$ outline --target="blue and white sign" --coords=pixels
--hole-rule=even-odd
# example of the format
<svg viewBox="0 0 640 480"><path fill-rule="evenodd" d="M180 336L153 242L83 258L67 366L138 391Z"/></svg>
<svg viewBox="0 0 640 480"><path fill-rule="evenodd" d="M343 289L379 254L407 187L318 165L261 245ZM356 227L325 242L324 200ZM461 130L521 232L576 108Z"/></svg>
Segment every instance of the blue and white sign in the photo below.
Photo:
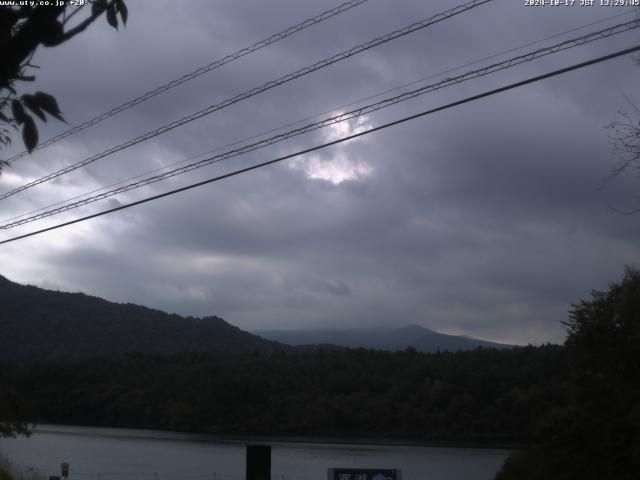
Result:
<svg viewBox="0 0 640 480"><path fill-rule="evenodd" d="M328 468L328 480L402 480L401 474L401 470L397 469L391 469L351 468Z"/></svg>

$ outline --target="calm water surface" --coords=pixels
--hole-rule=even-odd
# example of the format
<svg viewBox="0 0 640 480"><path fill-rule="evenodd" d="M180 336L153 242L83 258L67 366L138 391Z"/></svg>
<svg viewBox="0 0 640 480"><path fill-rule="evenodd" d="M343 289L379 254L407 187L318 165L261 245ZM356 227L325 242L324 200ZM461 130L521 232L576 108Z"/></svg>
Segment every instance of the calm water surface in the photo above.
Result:
<svg viewBox="0 0 640 480"><path fill-rule="evenodd" d="M70 462L70 480L239 480L245 479L245 443L268 443L264 441L229 440L205 436L152 431L58 426L40 426L29 439L0 439L0 451L18 465L35 468L49 475L59 475L60 462ZM324 480L329 467L402 468L403 480L488 480L493 478L508 454L508 450L385 445L369 445L270 441L272 448L272 479Z"/></svg>

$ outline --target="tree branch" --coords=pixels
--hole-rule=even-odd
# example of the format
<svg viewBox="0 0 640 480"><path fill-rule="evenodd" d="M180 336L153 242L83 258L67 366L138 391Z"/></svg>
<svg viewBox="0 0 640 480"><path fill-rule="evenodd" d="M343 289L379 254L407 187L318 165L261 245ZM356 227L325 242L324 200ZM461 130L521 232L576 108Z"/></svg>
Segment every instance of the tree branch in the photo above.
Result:
<svg viewBox="0 0 640 480"><path fill-rule="evenodd" d="M83 31L101 15L113 1L113 0L106 6L99 8L86 19L71 29L63 33L63 35L54 43L53 43L48 46L56 46L67 41Z"/></svg>
<svg viewBox="0 0 640 480"><path fill-rule="evenodd" d="M48 27L55 22L57 18L64 10L64 6L47 6L37 8L33 11L20 30L0 47L0 56L3 60L0 65L0 78L7 81L15 77L20 70L22 64L44 39L49 32Z"/></svg>

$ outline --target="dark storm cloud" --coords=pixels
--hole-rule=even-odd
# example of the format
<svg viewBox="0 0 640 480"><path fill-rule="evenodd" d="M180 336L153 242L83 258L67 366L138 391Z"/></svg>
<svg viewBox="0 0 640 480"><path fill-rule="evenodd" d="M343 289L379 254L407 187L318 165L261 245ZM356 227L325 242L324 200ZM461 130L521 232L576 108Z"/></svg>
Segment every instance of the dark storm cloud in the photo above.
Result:
<svg viewBox="0 0 640 480"><path fill-rule="evenodd" d="M6 247L0 254L4 274L16 280L139 303L188 315L218 314L243 328L260 329L419 323L449 332L524 343L562 340L561 324L571 303L621 276L623 264L637 261L640 229L635 219L614 214L606 206L633 205L638 183L624 179L597 190L612 164L604 126L625 104L623 94L634 95L640 70L629 58L619 60L456 108L346 144ZM518 2L498 1L275 89L95 163L87 169L2 202L0 211L6 216L66 198L393 87L622 11L601 8L527 9ZM277 2L137 2L130 6L130 22L125 31L115 32L102 22L68 45L39 53L39 88L55 93L71 125L332 6L334 2ZM452 2L374 1L180 87L21 161L0 179L3 186L32 179L359 43L456 5ZM95 205L82 213L113 206L323 142L348 133L624 47L638 40L637 32L432 94L369 117L365 122L314 134ZM43 126L42 137L64 130L65 126L55 122Z"/></svg>

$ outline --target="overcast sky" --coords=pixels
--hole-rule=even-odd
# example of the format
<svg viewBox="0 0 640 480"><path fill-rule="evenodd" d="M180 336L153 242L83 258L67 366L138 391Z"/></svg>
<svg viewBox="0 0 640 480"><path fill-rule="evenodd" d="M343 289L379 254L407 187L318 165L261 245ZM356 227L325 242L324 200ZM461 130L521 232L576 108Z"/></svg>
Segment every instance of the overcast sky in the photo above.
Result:
<svg viewBox="0 0 640 480"><path fill-rule="evenodd" d="M619 216L608 208L631 209L640 206L640 184L629 175L599 188L615 162L604 127L622 110L632 110L624 96L640 101L640 68L627 56L445 111L304 156L157 201L0 247L0 273L12 280L65 291L80 291L118 302L132 302L185 315L217 315L246 330L335 327L422 325L443 332L524 344L564 340L563 321L571 304L621 278L624 266L639 260L640 216ZM634 18L632 11L619 7L526 7L521 0L498 0L283 85L94 163L88 167L0 201L0 218L12 217L305 118L414 81L437 74L427 84L478 66L444 74L440 72L617 14L629 14L499 57L503 59ZM36 52L37 80L23 91L43 90L55 95L70 126L78 124L144 92L337 5L340 0L218 0L129 0L129 24L116 32L102 19L64 46ZM15 162L0 178L3 192L309 64L459 4L451 0L371 0L362 5L174 89L87 130ZM638 44L640 31L634 31L420 97L351 123L336 126L45 220L0 233L0 238L8 238L227 172L535 75ZM54 120L40 127L43 140L69 127ZM17 138L13 149L4 150L5 158L21 149Z"/></svg>

